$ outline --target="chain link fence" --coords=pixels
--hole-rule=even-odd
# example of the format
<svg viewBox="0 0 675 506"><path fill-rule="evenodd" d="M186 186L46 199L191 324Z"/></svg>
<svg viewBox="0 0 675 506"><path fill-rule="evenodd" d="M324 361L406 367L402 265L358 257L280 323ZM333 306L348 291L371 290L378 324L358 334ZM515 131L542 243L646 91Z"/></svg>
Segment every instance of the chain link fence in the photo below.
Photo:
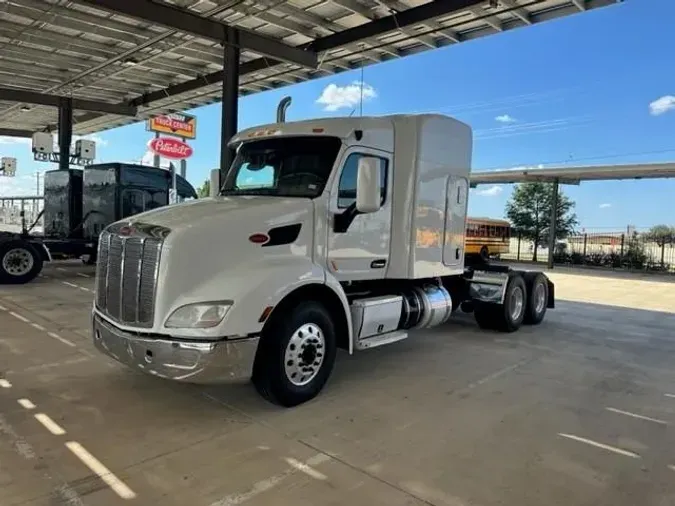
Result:
<svg viewBox="0 0 675 506"><path fill-rule="evenodd" d="M557 241L553 257L555 265L582 266L633 271L644 271L675 274L675 234L654 235L651 230L628 227L625 232L600 229L586 230L582 233L575 233ZM500 255L503 260L529 262L546 262L548 258L548 247L539 247L535 249L533 242L515 228L512 232L509 253Z"/></svg>

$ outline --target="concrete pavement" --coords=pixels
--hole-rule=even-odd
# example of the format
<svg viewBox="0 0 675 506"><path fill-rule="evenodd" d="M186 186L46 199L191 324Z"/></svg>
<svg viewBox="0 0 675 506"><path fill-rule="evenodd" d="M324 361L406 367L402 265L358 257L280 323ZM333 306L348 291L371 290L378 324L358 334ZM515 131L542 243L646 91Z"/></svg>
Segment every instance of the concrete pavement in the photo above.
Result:
<svg viewBox="0 0 675 506"><path fill-rule="evenodd" d="M562 300L542 324L510 335L480 331L469 316L461 316L442 328L412 336L398 344L338 358L333 378L318 399L294 409L282 409L263 402L250 385L201 388L170 383L130 371L96 353L89 339L89 314L93 292L93 269L70 263L46 267L44 277L26 286L0 288L0 506L161 504L166 506L309 505L568 506L662 506L675 504L675 371L672 366L675 349L675 291L672 284L647 281L611 284L616 280L552 273ZM619 307L639 304L652 310Z"/></svg>

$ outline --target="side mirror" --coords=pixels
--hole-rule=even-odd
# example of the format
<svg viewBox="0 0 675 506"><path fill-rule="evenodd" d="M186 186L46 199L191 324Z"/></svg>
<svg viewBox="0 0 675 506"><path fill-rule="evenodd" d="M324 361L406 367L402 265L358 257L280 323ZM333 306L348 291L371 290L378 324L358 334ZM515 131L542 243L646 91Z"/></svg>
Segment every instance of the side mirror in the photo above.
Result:
<svg viewBox="0 0 675 506"><path fill-rule="evenodd" d="M357 177L356 194L356 210L363 214L376 212L380 209L381 205L380 174L380 159L373 157L362 157L359 161Z"/></svg>
<svg viewBox="0 0 675 506"><path fill-rule="evenodd" d="M220 189L220 169L216 168L211 170L210 175L209 197L217 197Z"/></svg>

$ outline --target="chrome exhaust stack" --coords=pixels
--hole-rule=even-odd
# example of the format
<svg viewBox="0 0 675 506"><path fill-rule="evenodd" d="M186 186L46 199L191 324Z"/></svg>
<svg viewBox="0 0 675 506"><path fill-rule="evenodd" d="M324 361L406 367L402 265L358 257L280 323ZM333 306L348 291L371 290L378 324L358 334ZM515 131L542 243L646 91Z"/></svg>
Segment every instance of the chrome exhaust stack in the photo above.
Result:
<svg viewBox="0 0 675 506"><path fill-rule="evenodd" d="M276 121L277 123L281 123L285 122L286 112L291 103L292 99L290 96L285 96L279 103L277 108Z"/></svg>

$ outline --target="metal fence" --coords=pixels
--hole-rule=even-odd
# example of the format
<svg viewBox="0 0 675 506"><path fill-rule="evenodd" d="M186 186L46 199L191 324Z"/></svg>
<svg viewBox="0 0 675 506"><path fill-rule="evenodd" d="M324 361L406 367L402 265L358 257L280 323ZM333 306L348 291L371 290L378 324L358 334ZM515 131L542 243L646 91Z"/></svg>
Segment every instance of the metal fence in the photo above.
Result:
<svg viewBox="0 0 675 506"><path fill-rule="evenodd" d="M40 199L27 198L23 199L15 197L9 198L0 196L0 231L21 232L23 223L21 213L23 211L26 226L30 226L37 218L43 207L43 201ZM32 232L40 233L43 229L43 221L41 217Z"/></svg>
<svg viewBox="0 0 675 506"><path fill-rule="evenodd" d="M598 229L570 235L557 241L553 257L556 265L583 266L634 271L645 271L675 274L675 237L655 237L646 229L628 229L624 232ZM515 229L512 234L509 253L500 255L503 260L530 262L546 262L548 258L548 247L538 247L536 253L533 242Z"/></svg>

